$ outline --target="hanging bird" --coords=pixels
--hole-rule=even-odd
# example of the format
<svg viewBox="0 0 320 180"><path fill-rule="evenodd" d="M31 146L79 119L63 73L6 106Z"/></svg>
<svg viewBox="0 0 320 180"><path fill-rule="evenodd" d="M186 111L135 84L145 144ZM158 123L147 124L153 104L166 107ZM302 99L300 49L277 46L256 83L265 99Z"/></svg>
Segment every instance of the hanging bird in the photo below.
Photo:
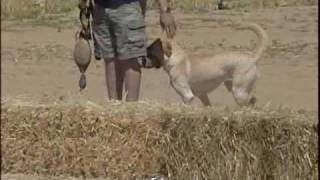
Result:
<svg viewBox="0 0 320 180"><path fill-rule="evenodd" d="M86 86L86 78L85 73L91 61L91 49L89 41L85 38L83 32L81 32L76 34L76 41L74 49L74 58L75 62L77 65L81 74L79 82L80 91L84 89Z"/></svg>

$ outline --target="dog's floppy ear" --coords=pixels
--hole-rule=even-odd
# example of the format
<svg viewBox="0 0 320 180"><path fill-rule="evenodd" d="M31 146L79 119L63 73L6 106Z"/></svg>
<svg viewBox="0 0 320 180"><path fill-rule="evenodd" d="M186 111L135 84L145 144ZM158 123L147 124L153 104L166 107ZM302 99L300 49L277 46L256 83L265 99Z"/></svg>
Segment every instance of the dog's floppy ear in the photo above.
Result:
<svg viewBox="0 0 320 180"><path fill-rule="evenodd" d="M156 68L160 68L163 62L164 58L164 53L162 43L160 39L158 37L152 44L147 47L147 56L153 63Z"/></svg>

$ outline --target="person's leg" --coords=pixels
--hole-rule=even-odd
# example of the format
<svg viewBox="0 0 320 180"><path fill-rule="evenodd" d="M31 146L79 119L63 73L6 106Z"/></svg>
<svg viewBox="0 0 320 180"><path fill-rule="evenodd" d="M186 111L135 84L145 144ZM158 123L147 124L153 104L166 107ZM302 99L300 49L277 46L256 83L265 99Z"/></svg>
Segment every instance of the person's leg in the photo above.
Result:
<svg viewBox="0 0 320 180"><path fill-rule="evenodd" d="M115 43L115 37L112 32L113 26L109 18L110 10L102 7L97 4L94 11L94 21L93 25L95 45L95 49L96 55L100 55L104 59L105 63L105 77L109 100L122 100L123 75L121 72L121 68L116 58L114 50Z"/></svg>
<svg viewBox="0 0 320 180"><path fill-rule="evenodd" d="M127 93L126 100L127 101L138 101L139 97L140 88L141 80L141 69L136 59L131 59L129 60L124 60L120 61L122 70L123 70L125 89Z"/></svg>
<svg viewBox="0 0 320 180"><path fill-rule="evenodd" d="M124 79L125 89L127 94L126 101L138 101L141 81L141 66L137 60L146 56L146 48L145 29L144 18L142 12L141 7L138 1L136 2L122 4L111 11L110 16L113 25L112 26L115 37L116 51L115 49L117 60L122 70L121 72Z"/></svg>
<svg viewBox="0 0 320 180"><path fill-rule="evenodd" d="M108 92L109 100L122 100L123 84L124 79L121 67L117 60L113 58L114 59L105 59L105 76L107 88Z"/></svg>

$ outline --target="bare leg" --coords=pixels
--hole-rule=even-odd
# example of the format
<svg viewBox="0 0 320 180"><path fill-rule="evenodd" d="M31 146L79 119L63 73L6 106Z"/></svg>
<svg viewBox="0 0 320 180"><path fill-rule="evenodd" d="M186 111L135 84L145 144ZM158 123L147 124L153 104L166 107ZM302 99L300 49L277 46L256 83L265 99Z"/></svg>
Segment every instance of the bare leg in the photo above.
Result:
<svg viewBox="0 0 320 180"><path fill-rule="evenodd" d="M121 67L120 68L119 62L115 59L106 59L105 62L105 72L107 88L108 92L109 100L120 100L122 99L123 83L124 79Z"/></svg>
<svg viewBox="0 0 320 180"><path fill-rule="evenodd" d="M141 69L136 59L131 59L129 60L123 60L118 62L120 62L124 77L125 89L127 92L126 101L138 101L139 97L141 80Z"/></svg>
<svg viewBox="0 0 320 180"><path fill-rule="evenodd" d="M204 106L211 106L210 100L207 94L202 94L204 95L200 95L199 98Z"/></svg>

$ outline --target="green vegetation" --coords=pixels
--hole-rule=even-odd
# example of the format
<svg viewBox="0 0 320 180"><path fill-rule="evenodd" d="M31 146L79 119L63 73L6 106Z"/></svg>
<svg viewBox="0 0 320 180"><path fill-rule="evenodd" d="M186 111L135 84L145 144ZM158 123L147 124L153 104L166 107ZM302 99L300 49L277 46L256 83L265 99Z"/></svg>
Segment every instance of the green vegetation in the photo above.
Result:
<svg viewBox="0 0 320 180"><path fill-rule="evenodd" d="M1 19L23 19L38 18L45 15L50 14L59 14L68 13L76 8L77 0L1 0Z"/></svg>

